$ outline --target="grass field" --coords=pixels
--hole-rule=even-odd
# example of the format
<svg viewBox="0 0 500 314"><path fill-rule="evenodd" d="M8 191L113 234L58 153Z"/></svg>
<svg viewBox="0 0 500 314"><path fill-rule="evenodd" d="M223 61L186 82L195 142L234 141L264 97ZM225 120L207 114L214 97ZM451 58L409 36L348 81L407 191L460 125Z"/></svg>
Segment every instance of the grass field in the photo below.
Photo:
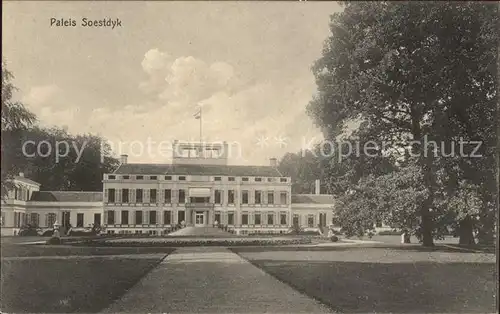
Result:
<svg viewBox="0 0 500 314"><path fill-rule="evenodd" d="M279 280L312 297L329 306L332 310L344 313L388 312L403 313L441 312L454 313L495 313L497 276L494 255L469 253L409 250L400 250L384 248L337 248L333 250L319 250L309 251L294 250L272 251L255 248L239 248L233 250Z"/></svg>
<svg viewBox="0 0 500 314"><path fill-rule="evenodd" d="M162 257L172 250L162 249L160 254L150 255L143 255L139 259L137 254L153 253L153 250L146 248L91 248L69 247L47 247L12 245L3 245L2 249L1 290L1 311L5 313L26 313L43 312L47 313L98 312L109 305L137 282L143 276L160 262ZM115 257L105 256L114 255Z"/></svg>

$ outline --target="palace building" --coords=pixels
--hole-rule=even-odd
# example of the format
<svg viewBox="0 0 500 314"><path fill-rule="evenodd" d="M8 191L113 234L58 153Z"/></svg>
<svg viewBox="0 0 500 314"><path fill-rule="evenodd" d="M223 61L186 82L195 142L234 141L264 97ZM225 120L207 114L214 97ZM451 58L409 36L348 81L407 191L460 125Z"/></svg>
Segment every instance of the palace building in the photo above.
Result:
<svg viewBox="0 0 500 314"><path fill-rule="evenodd" d="M228 165L228 143L182 143L175 141L172 148L173 155L171 164L154 164L128 163L126 154L121 156L121 165L112 173L103 175L103 192L39 191L41 185L21 175L14 178L15 187L2 205L2 235L13 235L19 232L20 227L28 223L42 228L51 228L56 220L63 226L87 227L91 224L103 225L108 233L121 234L139 234L164 235L171 225L202 226L225 225L239 234L260 233L285 233L294 225L316 230L331 225L333 216L333 196L319 194L319 181L316 181L316 194L291 194L292 178L282 175L278 169L276 159L272 158L267 166Z"/></svg>

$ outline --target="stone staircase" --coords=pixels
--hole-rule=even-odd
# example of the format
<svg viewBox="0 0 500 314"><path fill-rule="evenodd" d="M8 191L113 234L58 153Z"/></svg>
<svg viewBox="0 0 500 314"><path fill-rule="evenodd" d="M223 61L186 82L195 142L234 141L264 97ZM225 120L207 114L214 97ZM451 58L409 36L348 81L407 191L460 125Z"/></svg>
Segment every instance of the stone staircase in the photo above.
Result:
<svg viewBox="0 0 500 314"><path fill-rule="evenodd" d="M215 237L230 237L234 235L219 228L208 226L198 227L190 226L186 227L171 233L167 236L184 236Z"/></svg>

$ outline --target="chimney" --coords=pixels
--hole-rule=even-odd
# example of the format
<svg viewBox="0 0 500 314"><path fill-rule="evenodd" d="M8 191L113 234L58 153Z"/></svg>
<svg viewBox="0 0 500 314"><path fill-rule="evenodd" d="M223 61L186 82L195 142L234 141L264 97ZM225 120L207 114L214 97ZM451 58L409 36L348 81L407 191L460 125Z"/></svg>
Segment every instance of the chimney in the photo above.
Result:
<svg viewBox="0 0 500 314"><path fill-rule="evenodd" d="M321 194L320 191L320 180L318 179L316 180L315 181L315 194L317 195Z"/></svg>
<svg viewBox="0 0 500 314"><path fill-rule="evenodd" d="M128 155L124 154L123 154L121 155L120 156L120 163L123 164L127 164Z"/></svg>
<svg viewBox="0 0 500 314"><path fill-rule="evenodd" d="M19 175L20 177L24 177L24 173L22 172L20 172Z"/></svg>
<svg viewBox="0 0 500 314"><path fill-rule="evenodd" d="M270 166L273 167L277 167L277 159L275 158L270 158Z"/></svg>

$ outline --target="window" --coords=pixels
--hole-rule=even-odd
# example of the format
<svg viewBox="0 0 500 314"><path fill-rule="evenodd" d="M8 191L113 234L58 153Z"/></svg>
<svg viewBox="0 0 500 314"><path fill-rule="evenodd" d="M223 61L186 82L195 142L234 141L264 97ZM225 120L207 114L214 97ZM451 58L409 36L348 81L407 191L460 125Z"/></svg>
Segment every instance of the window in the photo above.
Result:
<svg viewBox="0 0 500 314"><path fill-rule="evenodd" d="M150 211L149 214L149 224L156 224L157 218L156 220L157 216L157 215L156 211Z"/></svg>
<svg viewBox="0 0 500 314"><path fill-rule="evenodd" d="M111 211L108 211L107 220L107 224L109 225L113 225L115 222L115 212L113 210L109 210Z"/></svg>
<svg viewBox="0 0 500 314"><path fill-rule="evenodd" d="M287 192L281 192L280 195L280 204L287 204Z"/></svg>
<svg viewBox="0 0 500 314"><path fill-rule="evenodd" d="M1 212L1 219L0 217L1 221L1 226L5 226L6 213L5 212Z"/></svg>
<svg viewBox="0 0 500 314"><path fill-rule="evenodd" d="M314 227L314 217L313 215L309 215L308 218L308 227Z"/></svg>
<svg viewBox="0 0 500 314"><path fill-rule="evenodd" d="M185 211L178 211L178 223L182 223L180 222L185 221Z"/></svg>
<svg viewBox="0 0 500 314"><path fill-rule="evenodd" d="M77 220L76 227L83 227L84 225L84 213L77 213Z"/></svg>
<svg viewBox="0 0 500 314"><path fill-rule="evenodd" d="M122 203L129 203L129 189L123 189L122 192Z"/></svg>
<svg viewBox="0 0 500 314"><path fill-rule="evenodd" d="M55 213L49 213L47 216L47 226L51 228L53 227L55 222L56 222L56 217L57 217Z"/></svg>
<svg viewBox="0 0 500 314"><path fill-rule="evenodd" d="M142 211L138 210L139 211L135 211L135 224L138 225L142 224L143 222L143 215Z"/></svg>
<svg viewBox="0 0 500 314"><path fill-rule="evenodd" d="M179 178L179 181L185 181L186 179L186 177L184 176L179 176L178 180Z"/></svg>
<svg viewBox="0 0 500 314"><path fill-rule="evenodd" d="M96 226L100 226L101 224L101 214L99 213L94 213L94 225Z"/></svg>
<svg viewBox="0 0 500 314"><path fill-rule="evenodd" d="M136 189L136 203L142 203L143 201L143 190L141 189Z"/></svg>
<svg viewBox="0 0 500 314"><path fill-rule="evenodd" d="M136 176L136 180L143 180L144 178L145 177L141 175L137 175L139 176Z"/></svg>
<svg viewBox="0 0 500 314"><path fill-rule="evenodd" d="M150 180L157 180L157 176L150 176Z"/></svg>
<svg viewBox="0 0 500 314"><path fill-rule="evenodd" d="M130 176L129 175L125 175L121 177L124 179L130 179Z"/></svg>
<svg viewBox="0 0 500 314"><path fill-rule="evenodd" d="M243 176L242 181L246 182L250 180L249 179L248 177L244 177Z"/></svg>
<svg viewBox="0 0 500 314"><path fill-rule="evenodd" d="M234 204L234 190L228 190L228 204Z"/></svg>
<svg viewBox="0 0 500 314"><path fill-rule="evenodd" d="M222 181L222 178L220 177L214 177L214 181Z"/></svg>
<svg viewBox="0 0 500 314"><path fill-rule="evenodd" d="M164 224L167 225L171 224L171 211L164 211Z"/></svg>
<svg viewBox="0 0 500 314"><path fill-rule="evenodd" d="M157 190L155 189L151 189L150 192L150 203L156 203L157 201Z"/></svg>
<svg viewBox="0 0 500 314"><path fill-rule="evenodd" d="M281 213L280 216L280 224L283 225L287 225L287 217L286 213Z"/></svg>
<svg viewBox="0 0 500 314"><path fill-rule="evenodd" d="M215 203L218 204L222 204L221 190L215 190Z"/></svg>
<svg viewBox="0 0 500 314"><path fill-rule="evenodd" d="M262 180L262 178L258 177L259 178L255 178L255 182L261 182Z"/></svg>
<svg viewBox="0 0 500 314"><path fill-rule="evenodd" d="M323 227L326 227L326 213L320 213L319 216L319 225Z"/></svg>
<svg viewBox="0 0 500 314"><path fill-rule="evenodd" d="M172 176L168 175L170 176L165 176L165 180L172 180Z"/></svg>
<svg viewBox="0 0 500 314"><path fill-rule="evenodd" d="M248 204L248 192L249 191L246 190L242 191L242 204Z"/></svg>
<svg viewBox="0 0 500 314"><path fill-rule="evenodd" d="M274 213L268 213L268 217L267 217L268 219L267 224L269 225L273 225L274 223Z"/></svg>
<svg viewBox="0 0 500 314"><path fill-rule="evenodd" d="M127 210L123 210L122 212L121 210L121 224L124 225L128 225L129 223L129 212Z"/></svg>
<svg viewBox="0 0 500 314"><path fill-rule="evenodd" d="M235 177L228 177L228 181L235 181Z"/></svg>
<svg viewBox="0 0 500 314"><path fill-rule="evenodd" d="M115 201L115 189L111 188L112 189L108 189L108 202L110 203L114 203Z"/></svg>
<svg viewBox="0 0 500 314"><path fill-rule="evenodd" d="M256 225L260 225L261 223L261 214L259 213L255 213L254 218L254 224Z"/></svg>
<svg viewBox="0 0 500 314"><path fill-rule="evenodd" d="M215 221L219 223L221 222L221 215L219 211L216 211L215 214Z"/></svg>
<svg viewBox="0 0 500 314"><path fill-rule="evenodd" d="M293 225L296 227L300 226L299 225L299 216L298 214L294 214L293 217Z"/></svg>
<svg viewBox="0 0 500 314"><path fill-rule="evenodd" d="M248 225L248 213L242 213L242 217L241 215L242 221L242 225Z"/></svg>
<svg viewBox="0 0 500 314"><path fill-rule="evenodd" d="M268 194L268 204L274 204L274 193L273 191L269 191Z"/></svg>
<svg viewBox="0 0 500 314"><path fill-rule="evenodd" d="M375 223L375 227L377 228L381 228L382 226L382 221L379 219L377 219Z"/></svg>
<svg viewBox="0 0 500 314"><path fill-rule="evenodd" d="M287 182L287 178L280 178L280 182L282 183L286 183Z"/></svg>
<svg viewBox="0 0 500 314"><path fill-rule="evenodd" d="M36 227L40 226L39 225L39 214L37 213L31 213L30 216L30 224ZM2 212L2 217L4 217L5 213ZM5 218L2 218L2 222L3 220Z"/></svg>
<svg viewBox="0 0 500 314"><path fill-rule="evenodd" d="M255 191L255 204L261 204L261 191Z"/></svg>
<svg viewBox="0 0 500 314"><path fill-rule="evenodd" d="M228 215L228 225L234 225L234 214L233 212L229 212Z"/></svg>
<svg viewBox="0 0 500 314"><path fill-rule="evenodd" d="M267 178L267 182L273 182L273 178Z"/></svg>
<svg viewBox="0 0 500 314"><path fill-rule="evenodd" d="M184 204L185 202L185 190L181 190L183 189L179 190L179 202L180 204Z"/></svg>
<svg viewBox="0 0 500 314"><path fill-rule="evenodd" d="M114 175L109 175L108 178L109 180L113 180L117 177Z"/></svg>
<svg viewBox="0 0 500 314"><path fill-rule="evenodd" d="M165 189L165 199L164 203L172 203L172 191L169 189Z"/></svg>

